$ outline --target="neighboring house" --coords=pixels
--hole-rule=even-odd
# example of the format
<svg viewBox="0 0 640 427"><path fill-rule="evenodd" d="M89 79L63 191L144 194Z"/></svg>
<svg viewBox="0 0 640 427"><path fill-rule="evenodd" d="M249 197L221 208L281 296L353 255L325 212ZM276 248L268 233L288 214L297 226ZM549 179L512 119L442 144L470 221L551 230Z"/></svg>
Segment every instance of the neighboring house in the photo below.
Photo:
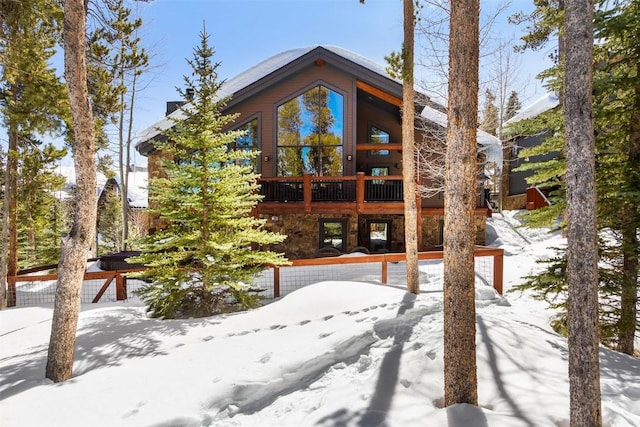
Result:
<svg viewBox="0 0 640 427"><path fill-rule="evenodd" d="M128 201L131 209L142 210L148 208L147 188L146 190L148 174L146 167L132 165L129 169L128 174L129 183L128 192ZM121 187L119 177L112 178L108 178L103 174L98 172L96 177L97 183L97 193L100 200L104 200L106 192L111 191L116 191L119 196L121 192ZM66 178L66 184L63 190L59 191L56 197L63 199L71 197L71 193L75 184L75 168L72 166L57 166L55 172Z"/></svg>
<svg viewBox="0 0 640 427"><path fill-rule="evenodd" d="M344 253L363 246L372 252L404 251L401 123L402 83L388 76L383 67L344 49L323 45L287 51L268 59L222 84L220 96L231 96L224 113L240 113L240 117L230 129L248 129L242 144L262 151L255 166L260 175L261 193L264 197L256 209L256 215L266 219L266 228L288 235L286 242L272 249L284 252L290 259L315 257L323 247L330 246ZM420 250L442 244L443 198L437 195L430 198L422 198L418 204L419 246ZM168 103L166 117L142 133L136 147L141 154L147 156L150 176L157 176L160 153L154 150L153 141L184 116L179 103ZM416 111L436 129L446 126L444 108L428 101L416 103ZM331 115L330 126L322 136L311 132L315 115L308 107L313 102L321 102L323 110ZM476 211L477 243L484 244L487 209L479 186ZM497 147L501 162L500 140L480 131L479 144ZM416 142L428 136L416 129Z"/></svg>
<svg viewBox="0 0 640 427"><path fill-rule="evenodd" d="M514 170L525 163L532 163L552 159L558 153L549 153L524 159L517 156L522 149L537 146L549 135L549 131L531 135L519 135L504 141L504 152L503 157L504 161L502 173L502 209L506 210L523 209L533 209L548 205L546 198L549 189L542 189L530 186L525 180L535 173L531 170L525 171ZM505 123L505 128L517 122L535 117L547 111L558 107L559 103L558 93L550 92L520 111Z"/></svg>

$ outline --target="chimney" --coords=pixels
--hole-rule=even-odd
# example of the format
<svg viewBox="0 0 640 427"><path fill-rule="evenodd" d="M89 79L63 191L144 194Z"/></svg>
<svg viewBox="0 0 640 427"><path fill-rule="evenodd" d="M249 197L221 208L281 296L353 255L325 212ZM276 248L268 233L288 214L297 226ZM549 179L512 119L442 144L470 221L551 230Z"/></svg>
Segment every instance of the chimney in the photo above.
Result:
<svg viewBox="0 0 640 427"><path fill-rule="evenodd" d="M167 101L166 104L166 111L165 115L167 116L175 111L183 105L184 105L184 101Z"/></svg>

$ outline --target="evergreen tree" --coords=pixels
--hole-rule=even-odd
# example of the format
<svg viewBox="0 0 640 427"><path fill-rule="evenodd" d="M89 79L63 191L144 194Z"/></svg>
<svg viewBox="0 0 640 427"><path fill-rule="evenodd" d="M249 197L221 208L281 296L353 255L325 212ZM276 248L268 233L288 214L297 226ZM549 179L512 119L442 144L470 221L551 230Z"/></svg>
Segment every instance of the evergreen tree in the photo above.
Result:
<svg viewBox="0 0 640 427"><path fill-rule="evenodd" d="M0 63L1 70L0 99L0 111L8 136L8 147L3 211L2 254L2 268L0 292L0 308L6 305L6 275L15 275L18 267L18 226L19 222L18 185L22 169L19 164L27 153L36 155L43 149L29 150L37 135L59 132L68 113L68 105L63 85L48 62L55 53L56 43L60 35L61 8L58 2L51 0L27 0L19 2L5 0L0 2Z"/></svg>
<svg viewBox="0 0 640 427"><path fill-rule="evenodd" d="M51 234L57 225L51 216L52 211L56 209L57 201L55 193L62 189L65 183L65 178L57 174L54 169L56 164L66 153L66 149L59 149L51 144L40 147L40 142L34 140L30 147L25 147L20 159L21 168L18 183L18 199L19 234L18 244L19 266L23 268L57 263L60 253L60 246L61 228L57 228L57 236Z"/></svg>
<svg viewBox="0 0 640 427"><path fill-rule="evenodd" d="M505 112L504 121L508 120L515 116L522 107L520 102L519 97L516 91L512 91L509 96L507 102L506 110Z"/></svg>
<svg viewBox="0 0 640 427"><path fill-rule="evenodd" d="M495 104L496 99L495 95L491 92L488 88L485 92L485 98L483 111L482 116L482 121L479 128L490 134L495 136L499 123L499 118L498 109Z"/></svg>
<svg viewBox="0 0 640 427"><path fill-rule="evenodd" d="M121 197L118 191L114 189L110 189L105 188L104 203L101 207L100 214L98 220L97 226L99 253L112 253L120 251L122 246L122 231L123 223L121 213Z"/></svg>
<svg viewBox="0 0 640 427"><path fill-rule="evenodd" d="M602 316L602 328L617 350L633 355L635 334L640 326L637 319L638 282L640 247L638 232L640 228L640 29L637 22L640 15L640 0L616 3L611 9L598 11L595 22L598 38L602 41L595 46L596 69L594 85L596 102L594 106L597 132L599 172L597 179L599 202L599 228L613 238L601 239L602 278L603 293L612 304L603 305Z"/></svg>
<svg viewBox="0 0 640 427"><path fill-rule="evenodd" d="M280 265L287 261L279 254L257 248L282 242L285 236L263 230L264 222L253 217L250 213L259 200L257 176L246 160L256 158L257 152L229 148L245 131L222 131L225 127L233 123L238 116L221 114L228 100L218 98L220 86L216 70L219 64L212 62L214 51L209 45L209 37L203 30L200 44L189 63L193 71L193 79L185 77L186 89L181 95L193 94L190 105L182 107L187 119L176 123L174 128L166 134L168 140L157 143L156 148L167 156L160 164L167 178L152 179L149 183L150 211L170 223L169 227L143 239L141 243L142 255L132 260L146 265L148 269L142 274L152 282L140 289L140 295L148 305L151 316L169 318L188 316L206 316L226 311L256 306L259 297L252 293L251 281L268 264Z"/></svg>
<svg viewBox="0 0 640 427"><path fill-rule="evenodd" d="M640 224L640 196L637 190L640 186L640 89L638 85L640 35L637 24L640 6L638 0L612 4L598 2L594 23L599 42L594 48L594 55L597 66L594 71L594 111L596 134L596 171L598 206L598 226L600 230L599 263L600 336L603 343L629 354L633 354L634 335L640 328L637 318L638 268L639 244L637 235ZM520 151L521 158L555 151L559 155L550 161L526 164L520 168L535 171L528 181L531 185L550 186L555 189L551 194L552 206L527 213L527 219L532 226L554 224L566 207L564 179L566 165L564 153L564 126L559 109L546 112L535 118L517 123L508 130L524 136L546 132L550 135L540 146ZM566 265L566 255L560 249L556 261L551 260L541 275L532 278L519 289L533 288L541 298L552 300L551 295L556 295L555 304L564 309L553 324L556 330L566 333L566 270L558 267L560 261ZM525 39L525 46L535 47L556 29L563 12L559 9L538 7L532 16L535 23L530 37ZM549 78L550 89L562 92L563 64L542 73ZM556 285L547 288L548 282Z"/></svg>

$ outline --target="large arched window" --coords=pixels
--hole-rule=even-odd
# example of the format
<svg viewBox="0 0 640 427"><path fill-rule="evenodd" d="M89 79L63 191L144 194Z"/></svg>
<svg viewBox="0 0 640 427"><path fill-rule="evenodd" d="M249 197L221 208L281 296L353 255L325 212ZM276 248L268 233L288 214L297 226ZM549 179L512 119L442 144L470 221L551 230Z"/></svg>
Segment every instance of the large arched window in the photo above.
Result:
<svg viewBox="0 0 640 427"><path fill-rule="evenodd" d="M277 110L277 172L279 176L300 176L306 172L317 176L343 175L343 169L344 100L342 95L322 85L318 85L279 106Z"/></svg>

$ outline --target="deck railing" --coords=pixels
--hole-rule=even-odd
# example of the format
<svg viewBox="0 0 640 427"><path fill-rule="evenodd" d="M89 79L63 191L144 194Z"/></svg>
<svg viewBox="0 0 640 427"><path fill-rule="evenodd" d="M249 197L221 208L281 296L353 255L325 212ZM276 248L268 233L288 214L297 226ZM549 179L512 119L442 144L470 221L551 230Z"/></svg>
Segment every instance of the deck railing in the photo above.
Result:
<svg viewBox="0 0 640 427"><path fill-rule="evenodd" d="M301 177L281 177L261 178L257 181L261 184L260 194L264 197L262 202L280 202L285 203L296 202L305 203L328 202L403 202L403 195L402 176L367 176L363 173L359 173L354 176L313 176L306 174Z"/></svg>

